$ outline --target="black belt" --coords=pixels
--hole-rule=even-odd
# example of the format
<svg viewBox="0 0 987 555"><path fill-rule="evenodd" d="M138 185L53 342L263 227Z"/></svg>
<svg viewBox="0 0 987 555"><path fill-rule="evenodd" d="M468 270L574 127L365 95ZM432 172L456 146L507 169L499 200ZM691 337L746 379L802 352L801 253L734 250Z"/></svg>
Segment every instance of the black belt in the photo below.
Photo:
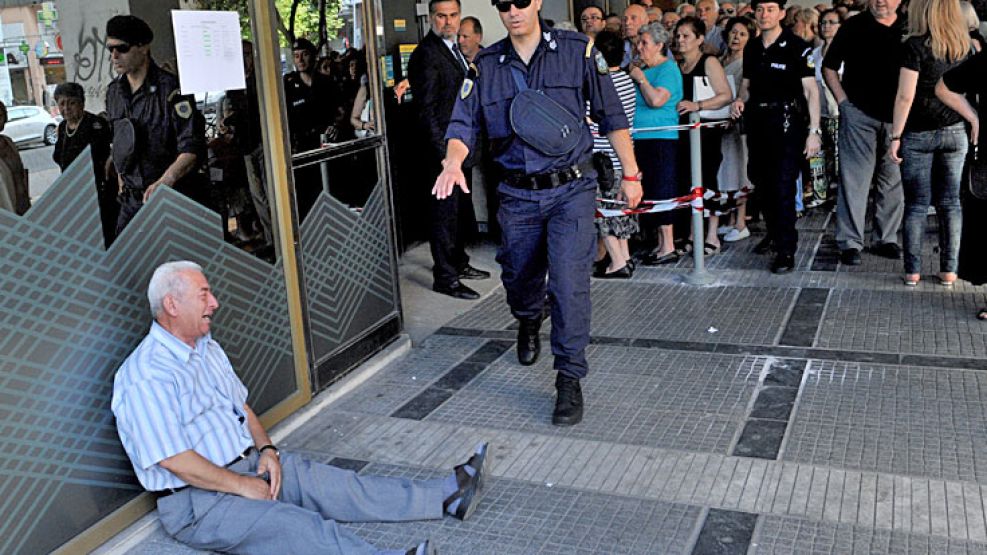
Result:
<svg viewBox="0 0 987 555"><path fill-rule="evenodd" d="M531 175L513 172L505 172L504 181L510 186L523 189L536 190L552 189L574 181L584 176L593 166L591 159L590 159L555 172Z"/></svg>
<svg viewBox="0 0 987 555"><path fill-rule="evenodd" d="M191 486L186 485L176 488L167 488L153 493L157 493L157 498L161 499L182 491ZM254 447L248 447L244 452L239 455L230 462L223 467L228 468L248 457L254 449Z"/></svg>

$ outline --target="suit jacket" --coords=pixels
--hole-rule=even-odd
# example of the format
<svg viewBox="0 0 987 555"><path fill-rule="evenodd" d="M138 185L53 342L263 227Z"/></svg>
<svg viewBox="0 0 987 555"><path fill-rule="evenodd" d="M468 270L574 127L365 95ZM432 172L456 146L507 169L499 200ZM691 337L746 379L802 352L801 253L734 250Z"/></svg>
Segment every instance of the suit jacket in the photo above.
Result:
<svg viewBox="0 0 987 555"><path fill-rule="evenodd" d="M454 106L466 74L466 68L456 57L439 36L430 31L413 52L409 60L408 75L422 133L428 138L429 150L439 161L444 157L446 149L445 133L449 123ZM471 153L466 165L470 165L474 157Z"/></svg>

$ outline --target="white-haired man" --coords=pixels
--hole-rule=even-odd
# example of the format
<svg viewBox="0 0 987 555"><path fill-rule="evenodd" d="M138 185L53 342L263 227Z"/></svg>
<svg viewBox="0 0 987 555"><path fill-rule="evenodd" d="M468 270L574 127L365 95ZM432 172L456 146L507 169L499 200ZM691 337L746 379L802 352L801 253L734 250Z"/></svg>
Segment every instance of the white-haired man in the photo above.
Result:
<svg viewBox="0 0 987 555"><path fill-rule="evenodd" d="M334 522L435 520L448 513L465 520L476 507L482 492L483 463L487 454L487 444L481 444L472 458L445 478L423 481L365 476L306 460L293 454L279 451L246 401L248 393L219 344L210 337L211 321L219 305L199 264L184 261L165 263L155 270L148 287L148 298L154 319L148 334L116 373L111 405L123 445L144 488L155 493L162 527L179 541L198 549L240 553L426 554L435 552L427 540L409 551L381 551Z"/></svg>

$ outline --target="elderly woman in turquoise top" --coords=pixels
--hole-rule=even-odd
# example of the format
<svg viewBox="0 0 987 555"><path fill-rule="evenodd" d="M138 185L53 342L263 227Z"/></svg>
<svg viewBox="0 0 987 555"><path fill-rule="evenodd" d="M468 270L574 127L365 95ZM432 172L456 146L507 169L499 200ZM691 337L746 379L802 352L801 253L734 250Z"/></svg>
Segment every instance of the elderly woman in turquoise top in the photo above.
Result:
<svg viewBox="0 0 987 555"><path fill-rule="evenodd" d="M676 163L678 144L678 132L674 130L679 118L676 107L683 95L682 76L676 63L664 55L665 47L669 39L669 33L661 24L649 24L640 28L637 43L641 67L633 66L628 71L637 86L635 129L646 129L660 127L672 127L667 130L634 132L634 148L642 174L644 198L648 200L666 200L686 193L678 182ZM673 242L673 217L671 211L641 217L641 226L646 235L649 252L641 259L644 265L655 265L673 262L678 259Z"/></svg>

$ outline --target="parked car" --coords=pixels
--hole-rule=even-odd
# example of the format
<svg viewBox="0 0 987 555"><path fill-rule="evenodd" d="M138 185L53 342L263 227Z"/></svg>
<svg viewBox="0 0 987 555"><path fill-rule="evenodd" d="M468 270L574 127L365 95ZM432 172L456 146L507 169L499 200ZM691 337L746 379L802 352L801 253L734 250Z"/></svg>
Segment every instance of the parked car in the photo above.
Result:
<svg viewBox="0 0 987 555"><path fill-rule="evenodd" d="M42 108L37 106L10 106L7 108L8 114L8 121L2 133L10 138L19 146L26 145L30 143L41 142L47 145L54 145L57 139L57 127L62 117L55 118Z"/></svg>

